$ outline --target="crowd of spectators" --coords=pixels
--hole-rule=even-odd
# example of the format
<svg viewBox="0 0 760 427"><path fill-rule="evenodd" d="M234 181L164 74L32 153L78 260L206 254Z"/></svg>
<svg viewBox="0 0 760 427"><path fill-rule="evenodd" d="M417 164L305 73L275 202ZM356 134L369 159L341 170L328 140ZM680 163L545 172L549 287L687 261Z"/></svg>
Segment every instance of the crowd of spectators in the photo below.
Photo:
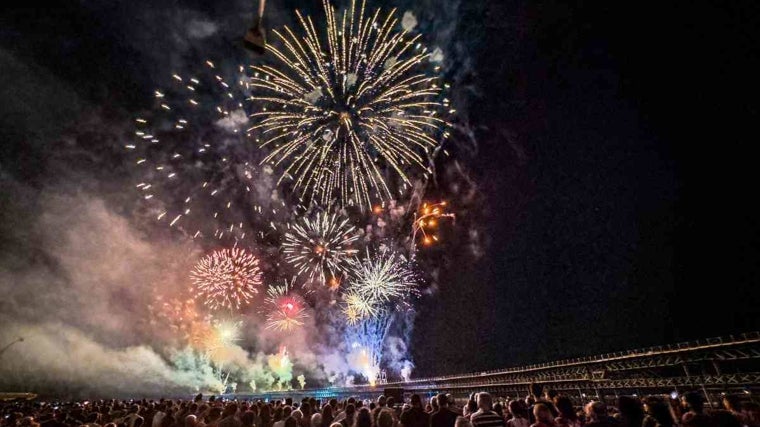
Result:
<svg viewBox="0 0 760 427"><path fill-rule="evenodd" d="M405 402L396 402L393 397L381 396L373 402L354 398L322 401L312 398L295 401L291 398L269 402L260 400L227 400L211 397L205 400L200 394L194 400L110 400L67 402L16 401L0 403L0 427L760 427L760 405L750 400L727 394L719 404L706 405L701 393L689 392L675 399L670 396L651 396L641 399L635 396L619 396L613 406L597 400L578 407L569 396L548 390L539 398L530 395L524 399L507 400L493 397L488 393L474 393L458 405L451 395L439 394L426 401L415 393Z"/></svg>

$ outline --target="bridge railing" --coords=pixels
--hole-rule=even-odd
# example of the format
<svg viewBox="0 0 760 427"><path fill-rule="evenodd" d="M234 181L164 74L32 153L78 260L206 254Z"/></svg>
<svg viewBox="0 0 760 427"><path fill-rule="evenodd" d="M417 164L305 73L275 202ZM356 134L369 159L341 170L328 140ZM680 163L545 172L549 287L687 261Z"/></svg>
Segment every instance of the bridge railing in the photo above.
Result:
<svg viewBox="0 0 760 427"><path fill-rule="evenodd" d="M295 393L300 395L319 394L344 395L352 393L365 393L376 392L386 387L399 387L418 390L426 388L432 390L446 388L461 388L496 385L506 386L527 383L523 381L507 383L501 379L497 381L492 376L533 373L537 375L538 371L586 365L592 365L629 359L643 358L713 349L728 349L732 347L750 344L760 343L760 331L722 337L711 338L668 345L655 346L639 349L615 352L585 357L567 359L556 361L510 368L416 379L404 382L391 382L377 386L361 385L264 393L258 395ZM560 381L586 381L590 384L595 382L602 386L602 382L586 377L569 378ZM635 379L627 380L623 378L619 384L645 384ZM535 382L553 382L537 376ZM751 378L760 379L759 374L752 373ZM662 382L654 381L654 386Z"/></svg>
<svg viewBox="0 0 760 427"><path fill-rule="evenodd" d="M484 376L519 373L578 365L609 362L625 359L690 351L760 342L760 332L750 332L737 335L731 335L727 337L718 337L666 345L656 346L626 351L615 352L597 355L529 365L518 367L450 375L410 380L406 382L395 382L391 384L412 384L418 382L434 382Z"/></svg>

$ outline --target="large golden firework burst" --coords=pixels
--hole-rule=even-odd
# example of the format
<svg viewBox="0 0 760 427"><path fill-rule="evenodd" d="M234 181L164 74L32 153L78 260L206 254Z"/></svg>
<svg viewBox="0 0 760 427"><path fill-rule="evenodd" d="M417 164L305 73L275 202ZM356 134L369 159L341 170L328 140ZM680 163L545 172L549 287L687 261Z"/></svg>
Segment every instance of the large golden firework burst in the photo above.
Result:
<svg viewBox="0 0 760 427"><path fill-rule="evenodd" d="M267 65L253 66L251 99L260 103L262 110L251 115L257 123L248 130L260 132L259 144L272 150L263 161L283 168L279 182L292 178L294 190L305 200L328 206L337 201L342 205L357 205L363 209L371 207L373 202L391 199L394 190L410 183L412 173L430 174L429 158L442 139L448 136L446 120L441 117L447 103L437 77L426 74L432 54L419 43L420 35L411 36L406 30L398 31L395 9L382 17L380 9L365 15L365 1L353 1L349 9L339 15L327 0L322 0L326 16L326 34L320 36L311 18L297 13L303 32L300 36L288 28L274 32L282 46L267 45L267 49L283 64L280 68Z"/></svg>

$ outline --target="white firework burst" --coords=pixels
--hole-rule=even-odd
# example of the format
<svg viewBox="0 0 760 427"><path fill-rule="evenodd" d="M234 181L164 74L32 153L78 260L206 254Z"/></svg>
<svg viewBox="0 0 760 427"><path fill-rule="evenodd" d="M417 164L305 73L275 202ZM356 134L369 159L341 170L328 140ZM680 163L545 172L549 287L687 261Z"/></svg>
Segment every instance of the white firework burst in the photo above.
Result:
<svg viewBox="0 0 760 427"><path fill-rule="evenodd" d="M324 285L328 274L332 279L339 277L341 272L347 264L349 257L357 252L352 246L359 236L355 227L350 224L348 219L324 212L318 214L312 219L305 217L291 226L289 231L284 235L283 251L284 259L297 270L298 275L308 277L309 281L317 279Z"/></svg>

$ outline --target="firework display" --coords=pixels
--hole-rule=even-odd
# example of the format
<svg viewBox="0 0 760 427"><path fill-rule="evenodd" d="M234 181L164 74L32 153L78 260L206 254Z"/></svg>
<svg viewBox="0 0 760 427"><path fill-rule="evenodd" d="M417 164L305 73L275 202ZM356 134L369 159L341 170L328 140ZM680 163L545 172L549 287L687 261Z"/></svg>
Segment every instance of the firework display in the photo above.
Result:
<svg viewBox="0 0 760 427"><path fill-rule="evenodd" d="M371 209L372 201L390 199L409 183L411 174L431 174L430 156L448 134L443 113L449 102L442 95L443 86L438 78L427 74L432 55L421 44L419 35L412 36L405 31L397 31L398 19L393 11L384 15L379 9L367 14L364 0L340 14L324 0L325 21L322 35L313 20L298 13L302 34L298 35L288 27L274 31L281 47L267 44L266 50L279 60L279 67L255 64L251 84L253 101L265 107L251 115L255 123L248 130L258 132L260 145L271 151L263 161L283 168L279 182L292 180L292 187L305 200L328 206L335 202Z"/></svg>
<svg viewBox="0 0 760 427"><path fill-rule="evenodd" d="M286 346L281 346L277 354L269 355L267 362L268 366L273 373L281 380L277 385L277 388L280 389L292 379L292 371L293 365Z"/></svg>
<svg viewBox="0 0 760 427"><path fill-rule="evenodd" d="M382 357L383 344L388 333L392 317L388 311L381 310L375 316L360 321L348 328L345 337L347 342L347 346L350 350L348 361L352 368L366 377L370 384L374 385L380 371L380 364Z"/></svg>
<svg viewBox="0 0 760 427"><path fill-rule="evenodd" d="M225 308L230 309L238 309L242 306L249 304L259 292L258 288L262 282L262 275L259 265L259 260L252 254L242 249L234 248L215 251L200 260L191 273L191 279L195 285L195 297L211 309Z"/></svg>
<svg viewBox="0 0 760 427"><path fill-rule="evenodd" d="M307 317L304 299L292 290L293 285L286 281L283 285L273 285L268 288L265 301L266 321L266 328L281 331L289 331L297 327L302 326L305 318Z"/></svg>
<svg viewBox="0 0 760 427"><path fill-rule="evenodd" d="M342 312L345 317L346 323L351 326L355 325L362 320L373 317L379 312L380 308L376 301L370 298L368 298L353 290L349 290L343 294L343 301Z"/></svg>
<svg viewBox="0 0 760 427"><path fill-rule="evenodd" d="M229 346L240 340L240 330L243 322L238 321L220 321L215 323L214 328L216 339L220 346Z"/></svg>
<svg viewBox="0 0 760 427"><path fill-rule="evenodd" d="M367 249L364 259L355 258L351 261L349 270L350 280L350 289L356 294L368 301L376 303L385 303L393 301L403 301L409 296L417 292L417 279L406 258L399 253L389 250L380 250L373 254Z"/></svg>
<svg viewBox="0 0 760 427"><path fill-rule="evenodd" d="M356 229L349 222L348 218L341 218L336 215L322 212L316 215L315 219L304 218L290 227L290 231L285 234L283 245L283 254L285 261L294 266L298 274L306 277L310 280L318 279L323 285L327 283L326 276L330 276L330 280L336 280L345 266L349 257L357 252L352 246L359 236Z"/></svg>
<svg viewBox="0 0 760 427"><path fill-rule="evenodd" d="M436 229L439 219L454 219L455 215L445 211L447 204L445 201L433 204L424 203L421 208L419 213L415 213L412 229L412 242L416 243L417 234L421 232L422 238L421 240L424 245L430 245L439 240L437 235L432 231Z"/></svg>
<svg viewBox="0 0 760 427"><path fill-rule="evenodd" d="M162 329L167 327L182 340L189 341L196 328L197 323L210 321L210 316L203 316L197 309L195 299L191 298L182 299L174 298L169 298L159 295L152 304L148 305L148 309L150 314L150 323L155 326L160 326Z"/></svg>
<svg viewBox="0 0 760 427"><path fill-rule="evenodd" d="M438 78L440 55L432 55L422 43L423 36L402 25L394 10L387 12L370 8L364 0L353 2L343 11L323 0L324 18L312 18L297 13L300 30L276 29L264 55L249 65L226 68L223 61L206 61L197 73L173 73L170 85L155 91L155 107L135 120L136 129L125 145L140 180L135 185L141 201L139 209L190 239L193 252L183 273L191 267L187 294L155 299L150 308L153 324L166 324L177 342L201 360L192 370L211 370L222 390L236 386L241 377L252 390L277 389L304 386L309 371L295 377L292 369L301 369L300 345L332 349L345 368L322 378L352 383L354 376L374 384L391 367L398 371L400 351L382 351L408 338L407 324L426 276L415 258L417 248L438 241L438 221L453 217L445 202L423 203L438 153L449 134L447 86ZM248 356L255 366L237 366ZM199 247L206 255L196 259ZM250 339L260 333L263 340Z"/></svg>
<svg viewBox="0 0 760 427"><path fill-rule="evenodd" d="M212 61L206 61L193 73L173 73L168 85L154 91L155 107L135 120L135 132L124 146L140 179L134 184L145 211L159 222L182 232L192 238L231 238L240 240L251 239L253 234L250 226L264 212L269 212L271 207L263 204L267 199L257 198L255 193L266 172L257 166L259 162L257 151L250 143L245 131L249 123L246 98L248 85L243 66L226 73Z"/></svg>

